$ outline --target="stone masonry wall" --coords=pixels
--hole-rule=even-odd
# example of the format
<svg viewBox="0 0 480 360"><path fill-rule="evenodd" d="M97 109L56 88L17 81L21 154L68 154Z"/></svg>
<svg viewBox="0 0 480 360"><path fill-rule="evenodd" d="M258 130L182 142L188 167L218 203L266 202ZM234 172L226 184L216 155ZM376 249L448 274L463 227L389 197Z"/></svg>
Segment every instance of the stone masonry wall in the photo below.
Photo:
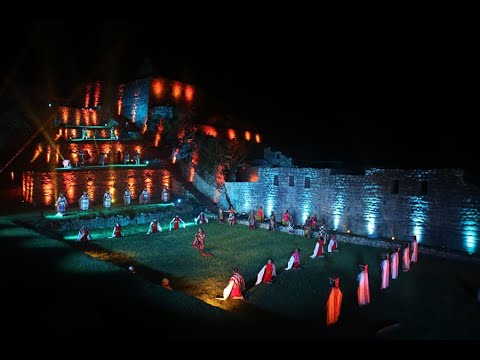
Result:
<svg viewBox="0 0 480 360"><path fill-rule="evenodd" d="M267 216L274 210L278 220L286 209L293 214L296 225L303 224L308 216L316 214L318 219L325 218L328 228L374 238L385 238L410 239L412 235L416 235L420 243L470 252L479 252L478 241L478 234L480 226L480 194L479 190L463 181L463 171L458 169L404 170L368 169L364 175L333 175L329 169L298 168L259 168L258 182L227 182L225 186L232 202L238 212L247 212L262 205Z"/></svg>
<svg viewBox="0 0 480 360"><path fill-rule="evenodd" d="M149 107L150 78L144 78L146 79L137 80L126 83L123 89L121 115L122 115L130 119L139 127L143 125L147 119Z"/></svg>

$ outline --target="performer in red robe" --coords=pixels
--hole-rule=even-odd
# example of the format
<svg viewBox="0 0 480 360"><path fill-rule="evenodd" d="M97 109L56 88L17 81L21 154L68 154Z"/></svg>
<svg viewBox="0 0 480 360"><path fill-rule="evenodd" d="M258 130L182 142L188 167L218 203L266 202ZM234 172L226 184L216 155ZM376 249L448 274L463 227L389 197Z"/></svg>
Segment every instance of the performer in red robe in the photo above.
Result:
<svg viewBox="0 0 480 360"><path fill-rule="evenodd" d="M329 279L331 287L326 306L326 325L328 326L332 324L337 322L340 315L341 310L341 306L343 295L339 287L339 278L337 277L335 278L331 278Z"/></svg>
<svg viewBox="0 0 480 360"><path fill-rule="evenodd" d="M87 242L91 240L92 239L88 229L87 229L85 225L83 225L80 229L78 234L77 237L77 241L82 242Z"/></svg>
<svg viewBox="0 0 480 360"><path fill-rule="evenodd" d="M163 230L155 217L152 222L149 225L149 227L146 235L153 233L161 232Z"/></svg>
<svg viewBox="0 0 480 360"><path fill-rule="evenodd" d="M319 235L317 242L315 246L313 254L309 257L311 258L320 257L324 257L323 248L324 244L324 240L322 236Z"/></svg>
<svg viewBox="0 0 480 360"><path fill-rule="evenodd" d="M266 266L265 264L260 271L257 276L257 280L255 285L257 285L262 282L265 283L271 283L272 279L272 277L276 277L276 269L273 260L269 259L268 258Z"/></svg>
<svg viewBox="0 0 480 360"><path fill-rule="evenodd" d="M111 238L116 237L120 237L124 236L124 233L122 227L119 222L117 222L114 227Z"/></svg>
<svg viewBox="0 0 480 360"><path fill-rule="evenodd" d="M390 260L390 267L391 277L392 279L396 279L398 278L399 260L399 255L400 247L397 247L392 254Z"/></svg>
<svg viewBox="0 0 480 360"><path fill-rule="evenodd" d="M197 232L196 232L194 236L194 240L192 244L192 247L197 249L201 252L205 251L204 250L205 240L206 235L203 229L201 228L199 228Z"/></svg>
<svg viewBox="0 0 480 360"><path fill-rule="evenodd" d="M233 299L244 299L242 292L246 289L245 282L243 276L239 272L238 268L235 268L227 286L223 292L223 298L216 298L218 299L225 300L229 297Z"/></svg>
<svg viewBox="0 0 480 360"><path fill-rule="evenodd" d="M182 222L184 229L185 227L185 222L177 215L175 215L175 216L172 220L169 225L169 231L173 230L172 229L172 222L173 224L173 229L176 230L180 228L180 222Z"/></svg>

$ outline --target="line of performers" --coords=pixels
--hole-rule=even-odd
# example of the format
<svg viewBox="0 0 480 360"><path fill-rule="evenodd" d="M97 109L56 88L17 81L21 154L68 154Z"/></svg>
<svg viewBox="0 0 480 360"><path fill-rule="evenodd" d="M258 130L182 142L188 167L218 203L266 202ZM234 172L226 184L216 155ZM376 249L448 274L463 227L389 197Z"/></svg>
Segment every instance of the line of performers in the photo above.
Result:
<svg viewBox="0 0 480 360"><path fill-rule="evenodd" d="M67 199L61 191L55 203L55 207L58 216L64 216L66 212L68 205ZM81 195L78 201L80 210L85 211L89 210L93 202L86 191ZM139 195L139 204L149 204L151 201L151 196L146 187L145 187ZM105 208L110 208L113 202L113 197L108 189L104 191L102 203ZM127 188L123 195L124 205L128 206L131 204L132 196L131 191ZM168 202L170 198L170 194L166 188L163 188L161 195L161 200L164 202Z"/></svg>
<svg viewBox="0 0 480 360"><path fill-rule="evenodd" d="M326 325L328 326L337 322L340 315L343 295L339 287L340 281L338 277L331 277L329 280L329 292L326 303ZM381 290L386 290L389 286L390 275L392 279L398 279L398 271L400 259L400 252L401 248L397 247L391 256L384 254L380 264L381 274ZM243 294L246 288L245 281L237 268L235 268L227 286L223 291L223 295L215 298L219 300L226 300L227 298L238 299L244 299ZM358 304L362 307L370 303L370 293L368 271L368 263L359 265L361 270L357 277L358 288L357 289L357 298ZM407 273L410 269L410 262L414 263L418 262L418 241L414 235L412 241L404 246L402 253L402 271ZM257 275L257 279L255 285L262 283L271 284L273 277L277 276L275 264L272 259L268 259ZM287 266L285 270L300 268L300 249L296 248L290 257ZM318 247L322 248L323 244L320 244L321 236L319 236L319 240L317 244L314 253L310 258L315 258L319 252ZM336 244L336 235L334 239Z"/></svg>

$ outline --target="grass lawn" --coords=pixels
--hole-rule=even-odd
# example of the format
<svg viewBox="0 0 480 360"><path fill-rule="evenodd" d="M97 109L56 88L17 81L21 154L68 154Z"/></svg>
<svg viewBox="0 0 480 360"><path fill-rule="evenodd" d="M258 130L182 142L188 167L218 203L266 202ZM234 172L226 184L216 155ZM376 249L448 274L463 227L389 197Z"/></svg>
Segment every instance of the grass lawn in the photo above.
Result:
<svg viewBox="0 0 480 360"><path fill-rule="evenodd" d="M410 273L400 272L398 280L391 280L389 289L380 292L380 262L383 249L339 243L340 251L327 255L322 259L310 259L316 240L280 232L272 233L262 229L251 230L242 225L229 226L211 222L203 226L207 234L205 250L214 256L203 257L192 246L193 236L199 226L192 226L175 231L168 231L167 224L163 224L163 233L146 236L147 225L124 226L126 237L109 239L112 229L92 229L92 244L82 249L90 256L119 265L126 269L130 264L136 267L138 277L156 282L163 276L168 276L175 291L201 300L212 307L222 309L246 319L254 318L256 324L272 329L272 336L293 336L410 339L480 339L480 306L475 295L480 286L480 268L478 264L456 262L419 254L419 263L411 265ZM342 312L338 324L325 328L325 305L328 288L328 277L338 276L343 294ZM224 302L215 299L227 284L233 267L238 267L247 282L246 301L228 300ZM359 308L356 301L356 279L360 263L369 263L371 302L367 307ZM269 257L274 258L278 275L273 284L254 285L258 272ZM286 264L295 246L301 249L301 261L303 269L284 271ZM67 242L74 242L78 229L62 234ZM400 327L378 334L378 330L397 323Z"/></svg>

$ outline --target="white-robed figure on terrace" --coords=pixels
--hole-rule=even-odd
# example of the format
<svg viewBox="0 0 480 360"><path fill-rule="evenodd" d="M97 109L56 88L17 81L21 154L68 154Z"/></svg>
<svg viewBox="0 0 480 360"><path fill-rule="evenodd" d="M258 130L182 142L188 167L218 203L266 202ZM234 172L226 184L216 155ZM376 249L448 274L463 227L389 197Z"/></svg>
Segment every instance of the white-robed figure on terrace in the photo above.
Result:
<svg viewBox="0 0 480 360"><path fill-rule="evenodd" d="M130 190L127 188L124 193L123 197L124 201L124 204L127 205L127 206L131 204L131 198L132 196Z"/></svg>
<svg viewBox="0 0 480 360"><path fill-rule="evenodd" d="M112 197L108 189L106 189L104 194L103 197L103 204L105 208L109 208L111 207Z"/></svg>
<svg viewBox="0 0 480 360"><path fill-rule="evenodd" d="M418 260L418 245L417 238L414 234L411 244L412 251L411 258L411 262L416 263Z"/></svg>
<svg viewBox="0 0 480 360"><path fill-rule="evenodd" d="M161 196L162 201L164 202L168 202L169 200L169 193L167 189L165 188L163 188Z"/></svg>
<svg viewBox="0 0 480 360"><path fill-rule="evenodd" d="M390 266L389 255L388 253L384 255L380 265L381 269L381 289L387 289L389 286L390 272Z"/></svg>
<svg viewBox="0 0 480 360"><path fill-rule="evenodd" d="M358 303L361 307L370 303L369 281L368 272L368 266L367 264L365 265L360 265L360 268L363 270L358 274L357 279L358 284L357 295Z"/></svg>
<svg viewBox="0 0 480 360"><path fill-rule="evenodd" d="M89 208L91 204L91 200L89 197L87 192L84 192L80 198L79 199L79 204L80 210L84 210L85 211L89 210Z"/></svg>
<svg viewBox="0 0 480 360"><path fill-rule="evenodd" d="M63 193L59 193L59 195L55 204L56 209L58 217L59 216L63 216L65 213L68 206L68 202L66 198Z"/></svg>

